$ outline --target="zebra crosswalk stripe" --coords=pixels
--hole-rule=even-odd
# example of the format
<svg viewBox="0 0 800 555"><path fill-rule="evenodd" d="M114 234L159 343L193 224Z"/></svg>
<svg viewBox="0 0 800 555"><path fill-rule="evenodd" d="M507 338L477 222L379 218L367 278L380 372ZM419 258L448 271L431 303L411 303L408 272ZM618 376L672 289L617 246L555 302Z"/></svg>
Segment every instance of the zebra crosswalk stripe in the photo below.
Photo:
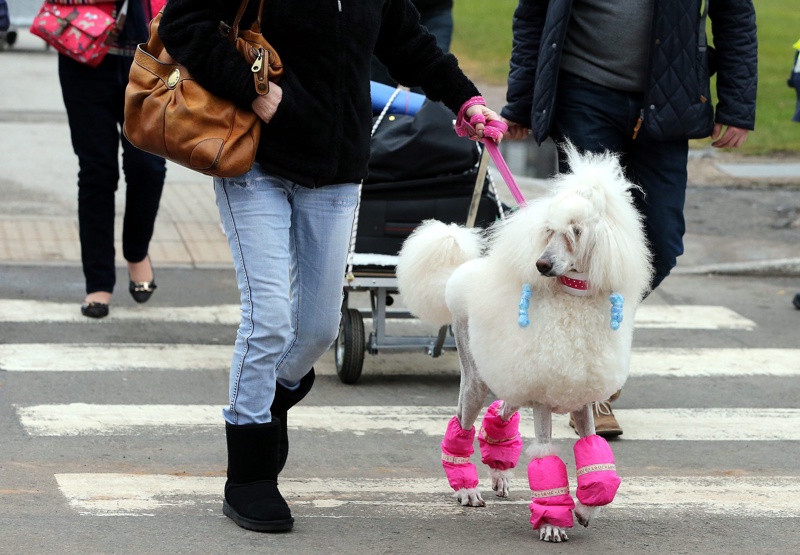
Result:
<svg viewBox="0 0 800 555"><path fill-rule="evenodd" d="M685 305L650 305L646 304L639 307L636 317L636 328L705 329L734 329L751 330L756 328L756 323L725 307L719 306ZM235 305L211 305L207 306L164 307L153 306L121 307L115 306L104 322L149 321L236 325L239 321L239 307ZM63 322L87 324L97 324L97 321L81 316L76 303L60 303L44 301L0 299L0 322Z"/></svg>
<svg viewBox="0 0 800 555"><path fill-rule="evenodd" d="M0 370L11 372L55 372L161 370L224 370L230 365L232 345L145 344L121 344L117 343L87 344L26 344L0 344ZM678 348L637 348L632 351L631 375L640 377L653 376L689 378L712 376L766 376L787 377L800 375L800 349L788 349L700 348L696 349ZM317 372L321 375L331 375L335 373L330 354L323 358ZM458 363L454 354L450 353L451 358L443 364L453 372L458 372ZM395 373L395 368L370 368L370 373Z"/></svg>
<svg viewBox="0 0 800 555"><path fill-rule="evenodd" d="M665 511L671 514L697 512L735 517L767 517L796 518L800 516L800 483L795 476L731 476L655 477L623 476L622 486L609 510L626 515ZM152 515L160 511L196 505L220 503L225 477L94 473L64 473L55 475L58 486L72 508L83 514L101 516ZM281 492L292 506L304 506L308 516L346 518L346 506L369 505L390 510L371 513L375 517L413 514L424 518L463 513L464 509L451 499L446 480L442 478L332 479L304 478L281 478ZM521 512L530 502L530 492L523 477L511 481L511 497L507 500L495 500L487 483L480 484L488 505L480 510L482 516L490 516L509 505L518 505Z"/></svg>
<svg viewBox="0 0 800 555"><path fill-rule="evenodd" d="M222 430L223 424L220 405L107 405L75 403L15 407L18 417L26 432L34 436L50 436L123 435L127 434ZM741 408L671 409L615 409L618 418L626 423L623 441L800 441L800 409L763 409ZM438 438L443 434L447 421L455 412L455 407L438 406L298 406L293 409L289 425L305 431L339 432L360 435L375 432L388 432L404 434L419 433ZM553 433L555 438L575 438L565 415L557 415L553 420ZM533 418L524 410L520 430L524 438L534 439Z"/></svg>

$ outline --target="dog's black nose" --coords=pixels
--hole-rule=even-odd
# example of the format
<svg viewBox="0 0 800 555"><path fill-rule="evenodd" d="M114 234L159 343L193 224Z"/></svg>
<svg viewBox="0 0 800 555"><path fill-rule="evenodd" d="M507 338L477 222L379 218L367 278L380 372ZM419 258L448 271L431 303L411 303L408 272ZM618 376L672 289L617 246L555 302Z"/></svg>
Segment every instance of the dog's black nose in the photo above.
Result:
<svg viewBox="0 0 800 555"><path fill-rule="evenodd" d="M536 266L537 270L543 275L547 275L551 271L553 267L552 263L548 260L544 258L537 259Z"/></svg>

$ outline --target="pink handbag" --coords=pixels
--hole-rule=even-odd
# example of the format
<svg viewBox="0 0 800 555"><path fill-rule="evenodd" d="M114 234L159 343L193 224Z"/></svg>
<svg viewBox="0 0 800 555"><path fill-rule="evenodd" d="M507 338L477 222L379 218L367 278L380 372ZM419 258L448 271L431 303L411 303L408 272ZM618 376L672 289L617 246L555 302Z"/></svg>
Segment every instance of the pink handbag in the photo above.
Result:
<svg viewBox="0 0 800 555"><path fill-rule="evenodd" d="M45 2L31 24L30 32L44 40L59 52L77 61L93 67L99 65L109 49L124 21L123 17L117 18L115 12L116 3L112 2L76 5L66 5L50 2Z"/></svg>

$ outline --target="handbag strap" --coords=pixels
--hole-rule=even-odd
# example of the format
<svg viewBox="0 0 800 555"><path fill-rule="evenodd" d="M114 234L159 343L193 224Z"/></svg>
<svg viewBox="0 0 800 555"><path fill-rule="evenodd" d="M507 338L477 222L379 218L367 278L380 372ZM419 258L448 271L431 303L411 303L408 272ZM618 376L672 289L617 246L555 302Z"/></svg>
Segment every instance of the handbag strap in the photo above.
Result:
<svg viewBox="0 0 800 555"><path fill-rule="evenodd" d="M232 25L228 34L228 38L231 43L235 43L236 39L239 34L239 25L245 11L249 3L249 0L242 0ZM261 34L262 14L265 0L260 0L259 7L256 18L251 27L251 31Z"/></svg>

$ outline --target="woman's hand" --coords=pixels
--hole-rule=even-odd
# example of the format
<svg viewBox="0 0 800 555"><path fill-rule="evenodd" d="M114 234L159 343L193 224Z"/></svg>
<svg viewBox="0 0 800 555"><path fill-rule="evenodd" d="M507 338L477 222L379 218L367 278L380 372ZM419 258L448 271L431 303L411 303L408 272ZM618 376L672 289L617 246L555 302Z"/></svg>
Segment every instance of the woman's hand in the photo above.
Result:
<svg viewBox="0 0 800 555"><path fill-rule="evenodd" d="M511 140L519 140L527 138L531 133L530 129L524 127L524 126L501 117L501 120L507 125L508 129L506 136Z"/></svg>
<svg viewBox="0 0 800 555"><path fill-rule="evenodd" d="M267 123L272 119L282 99L282 90L280 86L270 81L269 88L269 93L265 95L257 97L251 104L252 109L261 120Z"/></svg>
<svg viewBox="0 0 800 555"><path fill-rule="evenodd" d="M488 135L495 143L499 144L504 136L505 130L504 126L492 126L492 133L486 133L486 124L493 121L503 123L503 119L495 112L484 105L479 104L475 104L466 109L464 113L466 122L470 122L476 134L470 138L482 139Z"/></svg>

